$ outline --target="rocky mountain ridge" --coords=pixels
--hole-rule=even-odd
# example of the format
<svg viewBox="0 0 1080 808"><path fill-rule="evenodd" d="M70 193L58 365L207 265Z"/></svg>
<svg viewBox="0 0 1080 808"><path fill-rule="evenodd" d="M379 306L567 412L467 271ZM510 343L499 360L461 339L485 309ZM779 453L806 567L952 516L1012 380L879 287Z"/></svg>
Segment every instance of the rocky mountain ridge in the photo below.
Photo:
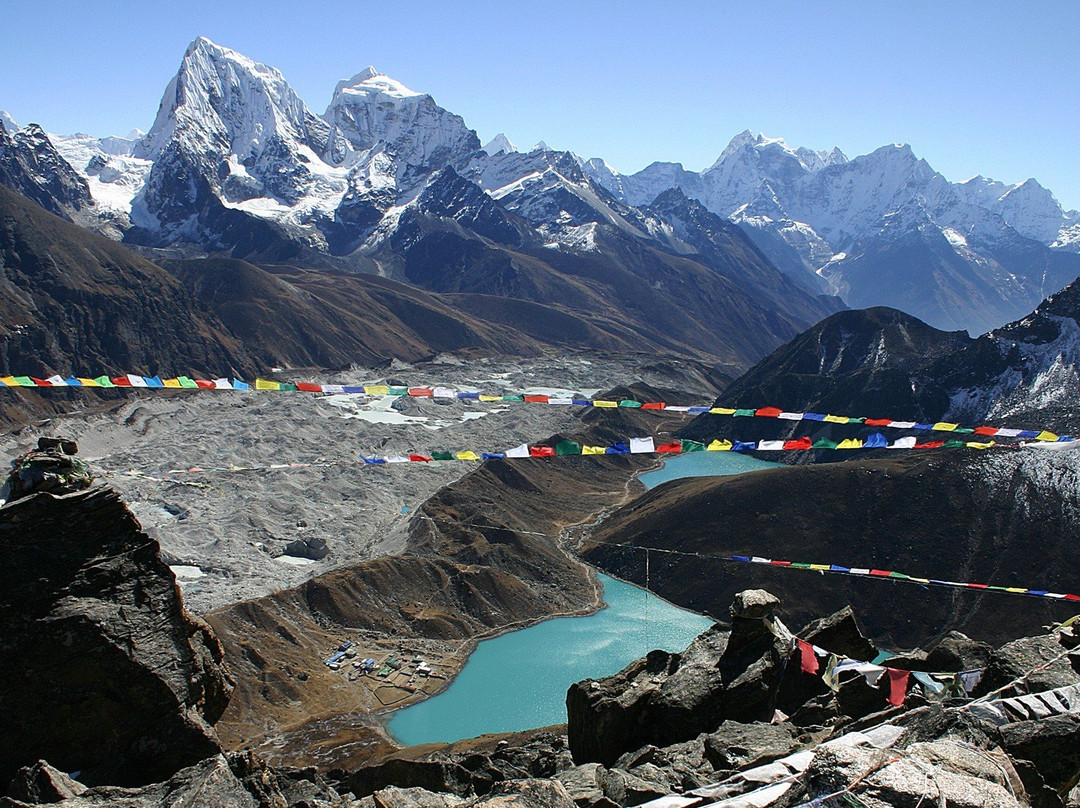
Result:
<svg viewBox="0 0 1080 808"><path fill-rule="evenodd" d="M989 423L1007 427L1048 429L1060 435L1080 432L1080 411L1074 406L1080 383L1080 279L1040 303L1032 313L972 340L965 332L943 332L895 309L881 308L840 312L827 318L771 354L733 382L715 405L761 408L781 404L791 412L831 412L932 424L941 421L973 426ZM700 441L726 436L744 440L793 436L805 432L798 421L778 426L759 419L736 430L732 420L705 413L679 433ZM862 425L835 427L812 422L813 436L863 436L873 430Z"/></svg>
<svg viewBox="0 0 1080 808"><path fill-rule="evenodd" d="M675 189L721 219L733 221L800 289L785 296L834 293L854 308L883 305L901 308L938 327L981 333L1017 317L1080 274L1080 213L1062 210L1052 194L1033 180L1010 186L980 176L962 183L950 183L905 145L893 145L850 159L837 149L821 153L748 132L736 136L710 168L694 173L677 164L655 163L633 175L622 175L603 162L539 146L521 153L504 137L483 147L461 117L371 67L340 83L321 117L307 108L278 71L200 37L189 46L148 133L137 140L56 138L56 144L86 180L109 233L141 245L224 252L247 260L342 266L401 278L401 249L389 246L403 223L414 219L433 174L449 168L528 223L532 240L551 251L609 253L613 233L713 265L708 249L692 240L656 198ZM454 220L481 241L491 235L459 215L427 206L425 216Z"/></svg>

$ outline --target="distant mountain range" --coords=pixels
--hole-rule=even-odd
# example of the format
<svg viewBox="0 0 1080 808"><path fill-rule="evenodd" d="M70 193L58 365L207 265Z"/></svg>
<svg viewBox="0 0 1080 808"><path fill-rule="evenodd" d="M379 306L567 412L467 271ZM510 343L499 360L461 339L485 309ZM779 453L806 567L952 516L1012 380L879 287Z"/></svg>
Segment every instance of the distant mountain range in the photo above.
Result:
<svg viewBox="0 0 1080 808"><path fill-rule="evenodd" d="M323 115L310 111L279 71L199 37L186 51L149 131L129 138L51 135L1 116L0 181L59 214L138 248L174 257L228 256L254 263L377 274L442 294L487 296L460 301L466 310L520 328L524 302L609 322L652 343L709 355L738 371L841 306L891 305L937 326L980 333L1020 316L1080 274L1080 213L1063 211L1051 194L1032 180L1012 187L980 177L958 185L947 181L905 146L890 146L850 160L838 150L815 152L745 132L734 139L710 168L696 173L672 163L655 163L637 174L621 175L604 162L539 145L524 154L501 134L484 147L462 118L371 67L339 83Z"/></svg>

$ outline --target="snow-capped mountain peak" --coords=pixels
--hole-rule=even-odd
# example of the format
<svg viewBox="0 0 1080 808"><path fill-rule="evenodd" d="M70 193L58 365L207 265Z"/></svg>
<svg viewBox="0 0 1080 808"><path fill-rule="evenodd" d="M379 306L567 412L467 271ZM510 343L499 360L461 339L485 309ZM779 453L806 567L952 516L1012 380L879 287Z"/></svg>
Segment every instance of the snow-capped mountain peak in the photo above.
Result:
<svg viewBox="0 0 1080 808"><path fill-rule="evenodd" d="M503 133L499 133L486 144L482 148L489 156L493 156L501 152L509 154L518 152L517 148Z"/></svg>
<svg viewBox="0 0 1080 808"><path fill-rule="evenodd" d="M5 110L0 110L0 124L5 128L8 133L12 135L21 130L19 126L9 114Z"/></svg>
<svg viewBox="0 0 1080 808"><path fill-rule="evenodd" d="M180 138L193 151L232 152L242 161L258 156L275 135L287 141L311 146L324 145L313 141L325 141L326 125L310 112L277 69L259 63L233 50L217 45L205 37L199 37L189 45L177 74L167 87L153 126L136 150L135 157L154 159L163 152L171 141Z"/></svg>
<svg viewBox="0 0 1080 808"><path fill-rule="evenodd" d="M362 94L366 96L384 96L395 99L424 95L410 89L400 82L382 73L373 66L369 66L362 71L349 79L338 82L334 95L335 100L340 94Z"/></svg>
<svg viewBox="0 0 1080 808"><path fill-rule="evenodd" d="M333 162L340 163L345 157L344 152L338 154L339 144L346 144L345 151L363 152L378 147L385 148L400 164L431 171L448 164L459 165L481 146L475 133L466 126L462 118L438 106L430 95L416 92L370 66L352 78L338 83L333 97L323 117L330 126L330 140L335 151L331 156Z"/></svg>

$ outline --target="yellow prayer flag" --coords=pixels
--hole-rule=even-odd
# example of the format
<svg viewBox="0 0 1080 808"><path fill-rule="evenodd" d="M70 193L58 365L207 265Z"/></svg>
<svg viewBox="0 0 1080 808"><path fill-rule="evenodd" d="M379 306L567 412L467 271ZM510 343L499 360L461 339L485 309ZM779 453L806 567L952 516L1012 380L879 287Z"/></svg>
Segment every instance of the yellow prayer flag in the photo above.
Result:
<svg viewBox="0 0 1080 808"><path fill-rule="evenodd" d="M1047 431L1042 431L1036 436L1036 440L1043 441L1054 442L1058 440L1058 435Z"/></svg>
<svg viewBox="0 0 1080 808"><path fill-rule="evenodd" d="M976 442L967 442L966 445L969 448L983 450L988 449L996 444L992 441L984 443Z"/></svg>
<svg viewBox="0 0 1080 808"><path fill-rule="evenodd" d="M502 401L502 396L494 396L483 394L479 394L479 400L483 402L498 402Z"/></svg>
<svg viewBox="0 0 1080 808"><path fill-rule="evenodd" d="M836 423L840 423L845 424L849 423L849 418L845 416L838 416L830 414L827 414L823 419L824 422ZM843 447L846 448L851 448L849 447Z"/></svg>
<svg viewBox="0 0 1080 808"><path fill-rule="evenodd" d="M7 376L5 377L0 377L0 383L1 383L7 386L19 386L18 382L17 382L13 376Z"/></svg>
<svg viewBox="0 0 1080 808"><path fill-rule="evenodd" d="M733 415L736 410L732 408L720 407L714 407L709 410L709 414L724 415Z"/></svg>
<svg viewBox="0 0 1080 808"><path fill-rule="evenodd" d="M933 425L933 430L938 431L954 431L959 425L955 423L943 422L938 422Z"/></svg>
<svg viewBox="0 0 1080 808"><path fill-rule="evenodd" d="M79 377L78 380L84 387L98 387L102 386L95 380L90 378L85 378Z"/></svg>
<svg viewBox="0 0 1080 808"><path fill-rule="evenodd" d="M583 446L581 451L582 455L602 455L606 453L606 447L600 446Z"/></svg>
<svg viewBox="0 0 1080 808"><path fill-rule="evenodd" d="M163 380L163 386L166 388L181 388L182 386L177 378L172 378Z"/></svg>
<svg viewBox="0 0 1080 808"><path fill-rule="evenodd" d="M279 382L266 380L260 378L256 378L255 383L255 390L280 390L280 386Z"/></svg>
<svg viewBox="0 0 1080 808"><path fill-rule="evenodd" d="M830 569L830 565L820 564L810 564L810 570L822 570L826 571Z"/></svg>
<svg viewBox="0 0 1080 808"><path fill-rule="evenodd" d="M706 447L706 451L731 451L733 443L729 440L714 440Z"/></svg>
<svg viewBox="0 0 1080 808"><path fill-rule="evenodd" d="M370 395L384 396L389 394L389 386L383 385L365 385L364 390L365 394Z"/></svg>
<svg viewBox="0 0 1080 808"><path fill-rule="evenodd" d="M1006 592L1015 593L1021 594L1029 591L1023 588L1013 587L1004 588Z"/></svg>
<svg viewBox="0 0 1080 808"><path fill-rule="evenodd" d="M836 449L856 449L863 448L863 441L853 438L843 439L837 446Z"/></svg>
<svg viewBox="0 0 1080 808"><path fill-rule="evenodd" d="M474 452L469 450L465 450L456 453L455 457L459 460L468 461L477 461L482 460L480 456Z"/></svg>
<svg viewBox="0 0 1080 808"><path fill-rule="evenodd" d="M598 400L593 400L591 404L595 407L606 408L614 408L618 407L618 403L614 401Z"/></svg>

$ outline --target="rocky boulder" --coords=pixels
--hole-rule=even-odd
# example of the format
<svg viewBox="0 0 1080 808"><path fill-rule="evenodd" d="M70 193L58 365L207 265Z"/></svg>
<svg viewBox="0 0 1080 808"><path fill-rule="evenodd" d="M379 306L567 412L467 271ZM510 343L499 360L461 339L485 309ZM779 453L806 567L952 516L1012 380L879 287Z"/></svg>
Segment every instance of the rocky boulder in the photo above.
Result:
<svg viewBox="0 0 1080 808"><path fill-rule="evenodd" d="M762 589L739 592L731 608L732 627L729 632L715 626L702 634L680 655L656 650L610 678L580 682L570 687L567 697L568 740L575 763L598 762L610 767L620 755L647 745L666 746L688 740L717 728L725 719L745 722L771 719L790 644L790 636L772 614L780 602Z"/></svg>
<svg viewBox="0 0 1080 808"><path fill-rule="evenodd" d="M0 785L10 781L18 769L44 759L62 771L78 773L82 784L140 785L166 780L182 768L212 757L220 751L213 725L225 708L233 685L224 664L222 648L208 625L186 612L172 573L159 555L159 548L112 489L98 487L70 494L34 493L0 508L0 727Z"/></svg>

